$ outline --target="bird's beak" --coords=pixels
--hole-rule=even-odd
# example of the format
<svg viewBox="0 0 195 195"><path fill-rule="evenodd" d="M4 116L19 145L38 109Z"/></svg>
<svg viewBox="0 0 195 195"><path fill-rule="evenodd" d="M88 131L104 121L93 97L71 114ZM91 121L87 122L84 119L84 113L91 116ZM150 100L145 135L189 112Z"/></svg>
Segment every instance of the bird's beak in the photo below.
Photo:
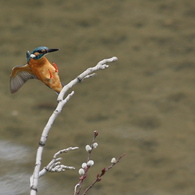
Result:
<svg viewBox="0 0 195 195"><path fill-rule="evenodd" d="M60 50L58 49L48 49L47 52L49 53L50 52L54 52Z"/></svg>

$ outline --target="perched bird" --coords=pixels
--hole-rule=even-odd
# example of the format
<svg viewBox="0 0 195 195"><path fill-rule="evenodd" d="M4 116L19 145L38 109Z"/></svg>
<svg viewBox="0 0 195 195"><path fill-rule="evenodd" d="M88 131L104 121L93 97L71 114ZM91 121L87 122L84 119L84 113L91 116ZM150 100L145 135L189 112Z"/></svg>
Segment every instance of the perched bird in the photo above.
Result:
<svg viewBox="0 0 195 195"><path fill-rule="evenodd" d="M57 51L60 49L50 49L44 46L42 46L34 49L32 53L31 54L28 50L26 53L27 60L27 64L25 65L19 66L15 66L12 70L10 77L10 89L11 93L16 93L19 89L27 80L32 79L38 79L44 83L46 85L52 89L58 94L61 90L63 88L63 84L62 84L58 75L58 68L56 64L54 63L50 63L46 57L44 56L49 53Z"/></svg>

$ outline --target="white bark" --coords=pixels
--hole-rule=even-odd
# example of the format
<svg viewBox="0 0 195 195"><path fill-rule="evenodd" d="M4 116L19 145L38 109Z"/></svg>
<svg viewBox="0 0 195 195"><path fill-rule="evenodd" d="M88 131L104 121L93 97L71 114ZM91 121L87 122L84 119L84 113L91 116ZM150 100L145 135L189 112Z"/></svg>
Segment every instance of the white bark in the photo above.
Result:
<svg viewBox="0 0 195 195"><path fill-rule="evenodd" d="M101 60L96 66L92 67L89 68L82 73L73 80L68 83L68 84L64 86L57 98L58 104L56 108L50 117L42 133L41 138L39 142L39 146L37 150L35 167L34 170L33 174L30 179L31 195L35 195L37 194L39 177L45 174L46 170L44 170L40 171L41 167L41 163L43 151L45 145L49 134L49 132L56 118L59 114L63 108L64 106L70 99L74 94L73 90L65 99L64 97L68 90L73 87L73 86L79 82L83 81L84 79L89 78L95 75L95 71L106 69L110 66L105 63L108 63L113 62L117 60L117 57L112 57L112 58ZM59 159L49 162L51 163L49 167L52 171L52 167L56 172L58 170L63 171L61 170L68 168L65 166L59 166L58 161Z"/></svg>

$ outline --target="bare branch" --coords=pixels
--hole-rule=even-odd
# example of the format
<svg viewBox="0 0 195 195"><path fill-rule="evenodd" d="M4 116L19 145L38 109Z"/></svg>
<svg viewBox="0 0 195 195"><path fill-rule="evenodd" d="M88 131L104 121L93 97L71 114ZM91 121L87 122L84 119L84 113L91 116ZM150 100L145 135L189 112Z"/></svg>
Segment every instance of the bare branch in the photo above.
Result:
<svg viewBox="0 0 195 195"><path fill-rule="evenodd" d="M78 149L78 147L71 147L61 150L54 154L53 158L47 166L42 169L39 173L39 177L43 176L46 172L59 172L67 170L71 170L75 169L74 167L70 166L61 165L60 162L60 160L63 158L57 158L58 156L59 155L63 153L67 153L68 151L72 151Z"/></svg>
<svg viewBox="0 0 195 195"><path fill-rule="evenodd" d="M36 195L38 189L37 188L38 184L39 174L41 166L41 162L43 150L47 140L49 132L55 120L61 111L64 105L67 103L74 93L75 92L71 92L64 100L59 102L56 108L53 113L50 117L42 133L41 138L39 142L39 146L37 150L36 159L36 161L33 175L31 177L30 181L31 191L31 195Z"/></svg>
<svg viewBox="0 0 195 195"><path fill-rule="evenodd" d="M85 149L88 154L87 161L83 163L82 164L82 165L78 172L79 172L80 178L79 177L79 182L75 185L74 190L74 195L78 195L80 194L82 189L82 185L84 181L87 177L89 169L94 165L94 161L90 159L91 157L91 155L94 149L97 148L98 144L95 140L99 133L96 131L94 131L94 133L91 145L87 145L86 144ZM101 171L101 173L97 174L96 178L92 183L91 185L86 188L82 194L82 195L86 195L86 194L96 183L101 181L103 175L105 175L105 173L116 165L126 154L124 154L120 156L119 155L118 159L114 158L111 159L111 165L106 168L103 168Z"/></svg>
<svg viewBox="0 0 195 195"><path fill-rule="evenodd" d="M75 185L74 191L74 195L79 195L81 191L82 187L82 184L87 176L87 173L91 166L92 167L94 165L94 161L90 159L93 149L97 148L98 144L95 141L95 140L99 133L97 132L99 131L94 131L94 133L91 145L87 145L86 144L85 149L88 154L86 163L82 163L82 168L79 169L79 174L82 176L79 178L79 182Z"/></svg>
<svg viewBox="0 0 195 195"><path fill-rule="evenodd" d="M121 159L121 158L125 156L127 154L124 154L120 156L119 157L117 160L114 158L111 159L111 165L109 167L105 168L102 169L100 174L97 175L96 178L92 184L88 187L86 189L83 193L82 195L86 195L86 194L96 183L101 181L101 177L109 170L115 166Z"/></svg>
<svg viewBox="0 0 195 195"><path fill-rule="evenodd" d="M114 61L118 60L118 58L116 57L111 57L113 58L105 59L99 62L96 66L92 67L89 68L82 73L73 80L63 87L63 88L58 96L58 101L62 101L64 96L69 89L73 87L73 86L79 82L83 81L86 77L87 78L94 76L96 74L91 74L96 71L105 69L109 67L110 66L105 63L115 62Z"/></svg>
<svg viewBox="0 0 195 195"><path fill-rule="evenodd" d="M67 153L69 151L73 151L79 148L77 147L68 147L70 148L63 149L54 154L53 158L48 165L41 170L38 175L38 179L39 178L44 175L48 172L61 172L67 170L74 170L75 168L71 166L66 166L61 164L60 161L62 158L60 157L58 158L59 155L63 153ZM31 192L31 194L36 194L37 191L34 189L32 189ZM33 181L33 174L30 179L30 182L32 185Z"/></svg>
<svg viewBox="0 0 195 195"><path fill-rule="evenodd" d="M108 63L113 62L117 60L117 57L112 57L112 58L101 60L95 67L89 68L73 80L68 83L68 84L64 86L57 98L58 104L56 108L50 117L42 133L41 138L39 142L39 146L37 150L35 166L33 174L30 180L31 191L31 195L35 195L37 194L38 186L38 182L41 165L41 161L44 147L46 143L49 133L50 130L55 120L63 108L64 106L70 99L73 96L74 92L73 90L65 99L64 97L67 91L76 84L86 78L89 78L95 75L96 74L92 73L98 70L102 70L109 67L106 63ZM58 167L59 169L63 169L65 167ZM57 163L56 167L58 165Z"/></svg>

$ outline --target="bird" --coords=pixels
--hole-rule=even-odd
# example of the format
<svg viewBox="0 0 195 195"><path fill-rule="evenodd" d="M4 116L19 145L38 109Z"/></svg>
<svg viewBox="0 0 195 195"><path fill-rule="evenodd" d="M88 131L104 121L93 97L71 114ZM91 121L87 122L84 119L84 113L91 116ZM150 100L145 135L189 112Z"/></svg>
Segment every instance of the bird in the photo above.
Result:
<svg viewBox="0 0 195 195"><path fill-rule="evenodd" d="M35 48L31 53L28 51L26 52L27 62L25 65L16 66L12 69L10 77L10 91L12 94L18 91L28 79L37 79L41 81L47 86L52 89L58 94L59 94L62 89L64 85L61 83L60 78L58 74L58 68L56 64L57 63L50 63L48 59L44 56L49 53L57 51L60 49L48 49L50 48L43 46L42 46Z"/></svg>

